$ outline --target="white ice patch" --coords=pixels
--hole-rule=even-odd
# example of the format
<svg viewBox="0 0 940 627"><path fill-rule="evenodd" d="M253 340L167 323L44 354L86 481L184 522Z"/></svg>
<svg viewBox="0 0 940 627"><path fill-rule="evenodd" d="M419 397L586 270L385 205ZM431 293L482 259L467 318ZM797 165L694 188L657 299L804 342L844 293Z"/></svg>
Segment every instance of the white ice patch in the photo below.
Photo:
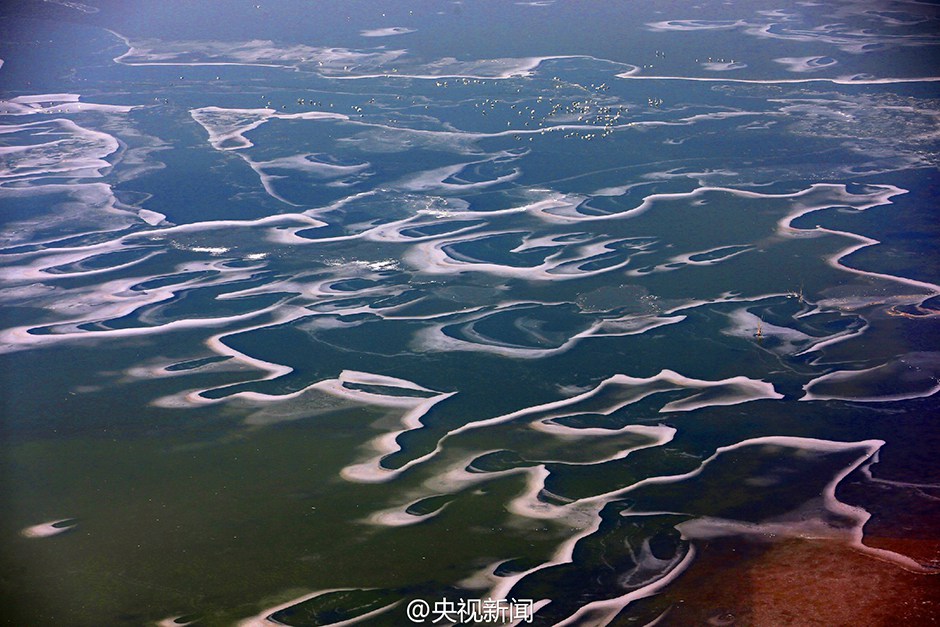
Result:
<svg viewBox="0 0 940 627"><path fill-rule="evenodd" d="M361 590L354 588L337 588L314 591L281 604L264 609L255 616L239 621L235 626L240 627L272 627L284 624L271 618L275 614L291 607L331 593ZM397 601L374 610L370 611L348 620L323 624L335 627L344 627L379 615L397 606L401 602Z"/></svg>
<svg viewBox="0 0 940 627"><path fill-rule="evenodd" d="M385 37L402 35L415 32L415 29L399 26L395 27L390 27L364 30L359 32L362 37Z"/></svg>
<svg viewBox="0 0 940 627"><path fill-rule="evenodd" d="M53 94L41 94L15 97L8 100L0 100L0 114L5 115L63 114L85 112L91 111L95 112L125 114L137 107L130 106L99 104L82 101L80 94L62 93Z"/></svg>
<svg viewBox="0 0 940 627"><path fill-rule="evenodd" d="M0 146L0 157L3 163L0 167L0 182L5 184L27 180L32 184L47 177L100 178L112 164L105 159L116 152L120 145L116 138L106 133L85 128L68 119L54 118L35 122L0 127L0 135L12 135L11 140L16 141L15 135L26 139L27 143Z"/></svg>
<svg viewBox="0 0 940 627"><path fill-rule="evenodd" d="M815 378L803 387L807 394L799 400L805 401L832 400L879 403L929 397L940 392L940 352L913 352L899 357L881 365L859 370L840 370Z"/></svg>
<svg viewBox="0 0 940 627"><path fill-rule="evenodd" d="M807 57L785 57L774 59L775 62L785 65L788 71L801 73L814 72L839 64L836 60L830 57L813 56Z"/></svg>
<svg viewBox="0 0 940 627"><path fill-rule="evenodd" d="M701 63L701 66L708 71L715 71L720 72L737 70L747 68L747 63L731 61L708 61Z"/></svg>
<svg viewBox="0 0 940 627"><path fill-rule="evenodd" d="M139 216L143 221L152 226L156 226L162 223L166 219L166 215L155 211L145 209L141 209L138 213Z"/></svg>
<svg viewBox="0 0 940 627"><path fill-rule="evenodd" d="M59 519L31 526L21 530L20 534L27 538L46 538L66 532L76 527L76 523L66 524L74 519Z"/></svg>

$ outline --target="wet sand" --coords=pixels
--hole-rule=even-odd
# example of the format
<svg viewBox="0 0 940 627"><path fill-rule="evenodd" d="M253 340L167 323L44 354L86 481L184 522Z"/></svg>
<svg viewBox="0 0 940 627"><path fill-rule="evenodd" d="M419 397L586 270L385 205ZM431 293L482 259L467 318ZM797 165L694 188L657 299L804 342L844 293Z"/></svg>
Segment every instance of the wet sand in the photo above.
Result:
<svg viewBox="0 0 940 627"><path fill-rule="evenodd" d="M767 544L747 543L728 538L699 543L697 559L660 600L670 599L672 606L655 625L737 625L770 626L792 625L849 626L925 625L940 624L940 575L926 575L909 572L894 564L876 559L841 544L812 540L791 540ZM921 541L917 553L932 550L935 555L940 545L937 541ZM637 624L623 616L616 625ZM901 541L905 545L915 541Z"/></svg>

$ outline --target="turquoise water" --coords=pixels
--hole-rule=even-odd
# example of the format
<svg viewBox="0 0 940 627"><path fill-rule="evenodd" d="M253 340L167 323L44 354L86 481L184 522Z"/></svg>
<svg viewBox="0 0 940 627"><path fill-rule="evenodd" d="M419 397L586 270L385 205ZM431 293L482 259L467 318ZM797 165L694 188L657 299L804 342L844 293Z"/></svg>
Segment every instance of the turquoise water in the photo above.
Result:
<svg viewBox="0 0 940 627"><path fill-rule="evenodd" d="M408 624L413 602L526 601L534 624L758 624L752 578L781 551L811 545L820 565L803 573L826 587L825 556L860 555L857 577L908 576L905 590L936 590L940 552L937 294L938 99L936 5L913 2L764 3L336 2L130 3L92 1L7 3L0 11L0 300L2 618L15 625ZM706 572L741 594L734 606L687 590ZM898 620L937 616L934 601Z"/></svg>

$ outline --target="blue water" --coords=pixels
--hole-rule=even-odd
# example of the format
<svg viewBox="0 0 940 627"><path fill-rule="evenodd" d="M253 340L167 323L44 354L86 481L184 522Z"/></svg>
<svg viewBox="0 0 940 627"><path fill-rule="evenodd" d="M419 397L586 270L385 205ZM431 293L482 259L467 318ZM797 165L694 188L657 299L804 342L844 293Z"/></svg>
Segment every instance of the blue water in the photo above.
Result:
<svg viewBox="0 0 940 627"><path fill-rule="evenodd" d="M534 624L919 624L936 617L940 550L938 267L938 9L922 2L477 2L65 2L7 2L0 11L0 365L2 618L14 625L408 624L413 602L525 600ZM859 597L845 608L778 584L798 580L835 598L848 588Z"/></svg>

